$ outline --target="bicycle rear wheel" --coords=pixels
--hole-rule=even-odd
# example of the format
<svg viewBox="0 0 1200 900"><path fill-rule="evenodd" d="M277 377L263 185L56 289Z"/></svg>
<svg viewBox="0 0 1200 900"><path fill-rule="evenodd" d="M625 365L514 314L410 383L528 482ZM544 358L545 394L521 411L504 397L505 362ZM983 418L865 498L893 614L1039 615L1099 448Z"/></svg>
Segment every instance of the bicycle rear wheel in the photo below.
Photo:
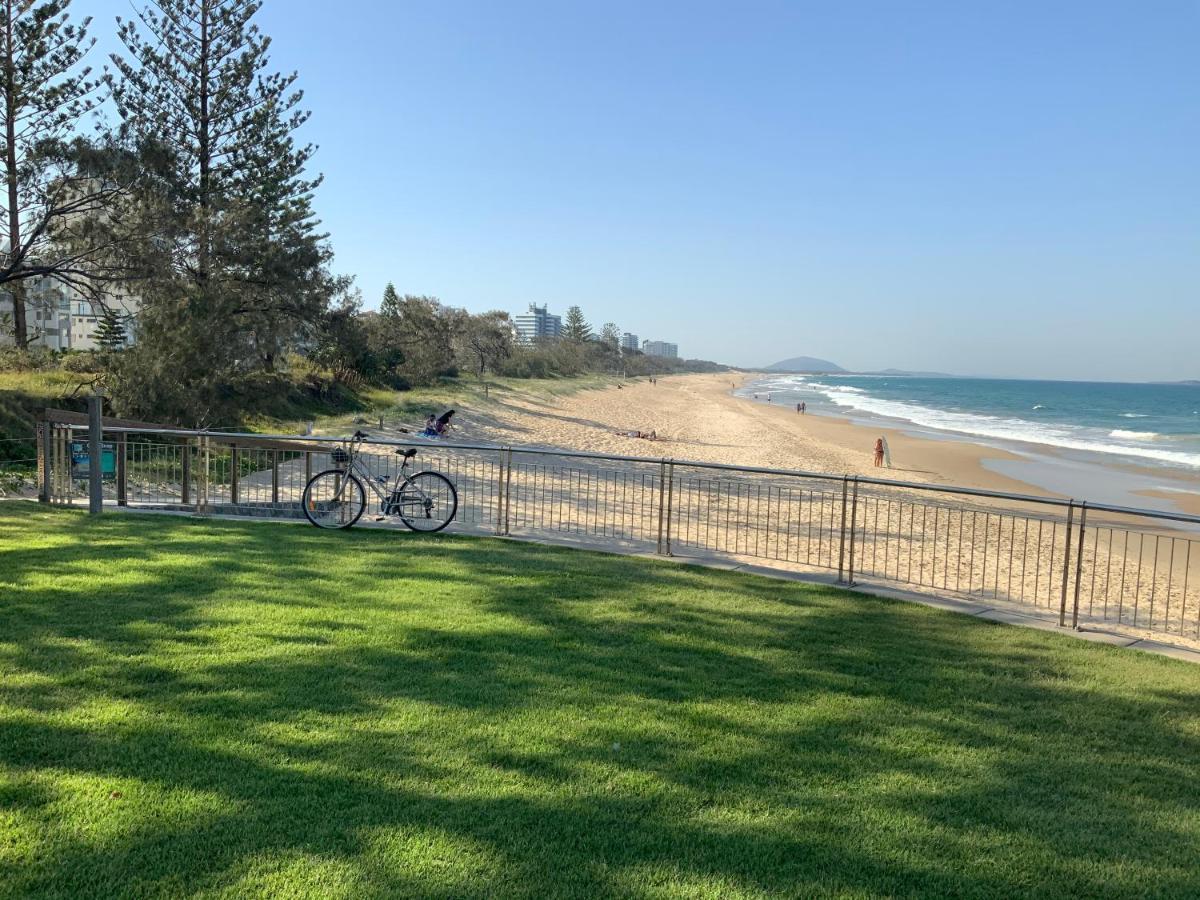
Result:
<svg viewBox="0 0 1200 900"><path fill-rule="evenodd" d="M340 470L326 470L314 476L306 485L302 498L302 508L307 519L317 527L332 529L345 529L355 524L366 509L365 489L359 479Z"/></svg>
<svg viewBox="0 0 1200 900"><path fill-rule="evenodd" d="M431 533L442 530L453 520L457 509L457 495L455 487L444 475L430 471L414 473L401 487L394 510L411 530Z"/></svg>

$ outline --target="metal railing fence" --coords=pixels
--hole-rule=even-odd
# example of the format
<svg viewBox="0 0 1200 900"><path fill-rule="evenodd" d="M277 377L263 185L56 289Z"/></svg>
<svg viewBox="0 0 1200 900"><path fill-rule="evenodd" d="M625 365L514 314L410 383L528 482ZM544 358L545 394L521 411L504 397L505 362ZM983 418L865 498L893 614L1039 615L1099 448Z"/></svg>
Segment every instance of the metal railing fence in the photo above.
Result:
<svg viewBox="0 0 1200 900"><path fill-rule="evenodd" d="M547 449L373 438L362 459L377 478L394 478L401 462L391 448L419 446L418 466L446 473L459 491L457 526L496 534L637 547L664 555L708 555L788 569L834 571L842 583L864 582L1056 610L1060 625L1109 624L1144 633L1200 639L1200 578L1191 570L1200 560L1200 517L1037 496L880 479L646 457L618 456ZM345 439L109 426L105 431L115 450L115 473L105 484L105 498L121 505L217 514L301 517L300 497L310 476L333 466L329 453ZM41 426L38 445L41 500L71 504L88 495L86 485L71 469L71 443L86 432L79 424L48 421Z"/></svg>

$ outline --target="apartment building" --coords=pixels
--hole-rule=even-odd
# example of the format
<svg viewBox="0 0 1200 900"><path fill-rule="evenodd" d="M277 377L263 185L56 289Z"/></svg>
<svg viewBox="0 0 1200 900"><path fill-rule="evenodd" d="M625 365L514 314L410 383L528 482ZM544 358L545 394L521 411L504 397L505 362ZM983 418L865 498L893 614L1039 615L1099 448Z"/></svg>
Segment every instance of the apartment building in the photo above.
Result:
<svg viewBox="0 0 1200 900"><path fill-rule="evenodd" d="M647 340L643 342L642 349L643 353L649 356L668 358L678 358L678 344L660 341Z"/></svg>
<svg viewBox="0 0 1200 900"><path fill-rule="evenodd" d="M549 314L546 305L539 306L530 303L527 313L513 316L513 325L518 340L524 343L531 343L540 338L559 338L562 333L562 321L560 316Z"/></svg>

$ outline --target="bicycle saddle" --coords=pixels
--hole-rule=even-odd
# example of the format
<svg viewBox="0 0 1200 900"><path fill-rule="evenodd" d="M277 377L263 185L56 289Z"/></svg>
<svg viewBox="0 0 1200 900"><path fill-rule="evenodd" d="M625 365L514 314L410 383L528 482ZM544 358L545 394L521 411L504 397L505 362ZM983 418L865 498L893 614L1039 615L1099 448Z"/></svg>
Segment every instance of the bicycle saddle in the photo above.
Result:
<svg viewBox="0 0 1200 900"><path fill-rule="evenodd" d="M417 450L415 448L411 448L406 450L401 450L397 449L395 452L396 455L402 455L405 459L409 459L413 457L417 454Z"/></svg>

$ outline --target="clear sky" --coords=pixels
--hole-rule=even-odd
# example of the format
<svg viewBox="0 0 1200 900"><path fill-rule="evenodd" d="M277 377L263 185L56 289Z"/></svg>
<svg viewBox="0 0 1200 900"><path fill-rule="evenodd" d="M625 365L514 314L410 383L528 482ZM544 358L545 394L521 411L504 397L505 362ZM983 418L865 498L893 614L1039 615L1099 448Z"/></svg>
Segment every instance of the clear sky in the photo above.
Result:
<svg viewBox="0 0 1200 900"><path fill-rule="evenodd" d="M610 320L642 337L678 342L683 354L752 367L803 353L859 369L893 367L1008 376L1113 379L1200 379L1200 2L821 2L522 1L266 0L258 22L273 38L276 67L299 70L312 120L306 129L326 178L317 201L343 272L354 274L370 307L387 283L476 311L579 304L594 325ZM129 0L74 0L75 14L92 13L106 46L112 15L130 11Z"/></svg>

